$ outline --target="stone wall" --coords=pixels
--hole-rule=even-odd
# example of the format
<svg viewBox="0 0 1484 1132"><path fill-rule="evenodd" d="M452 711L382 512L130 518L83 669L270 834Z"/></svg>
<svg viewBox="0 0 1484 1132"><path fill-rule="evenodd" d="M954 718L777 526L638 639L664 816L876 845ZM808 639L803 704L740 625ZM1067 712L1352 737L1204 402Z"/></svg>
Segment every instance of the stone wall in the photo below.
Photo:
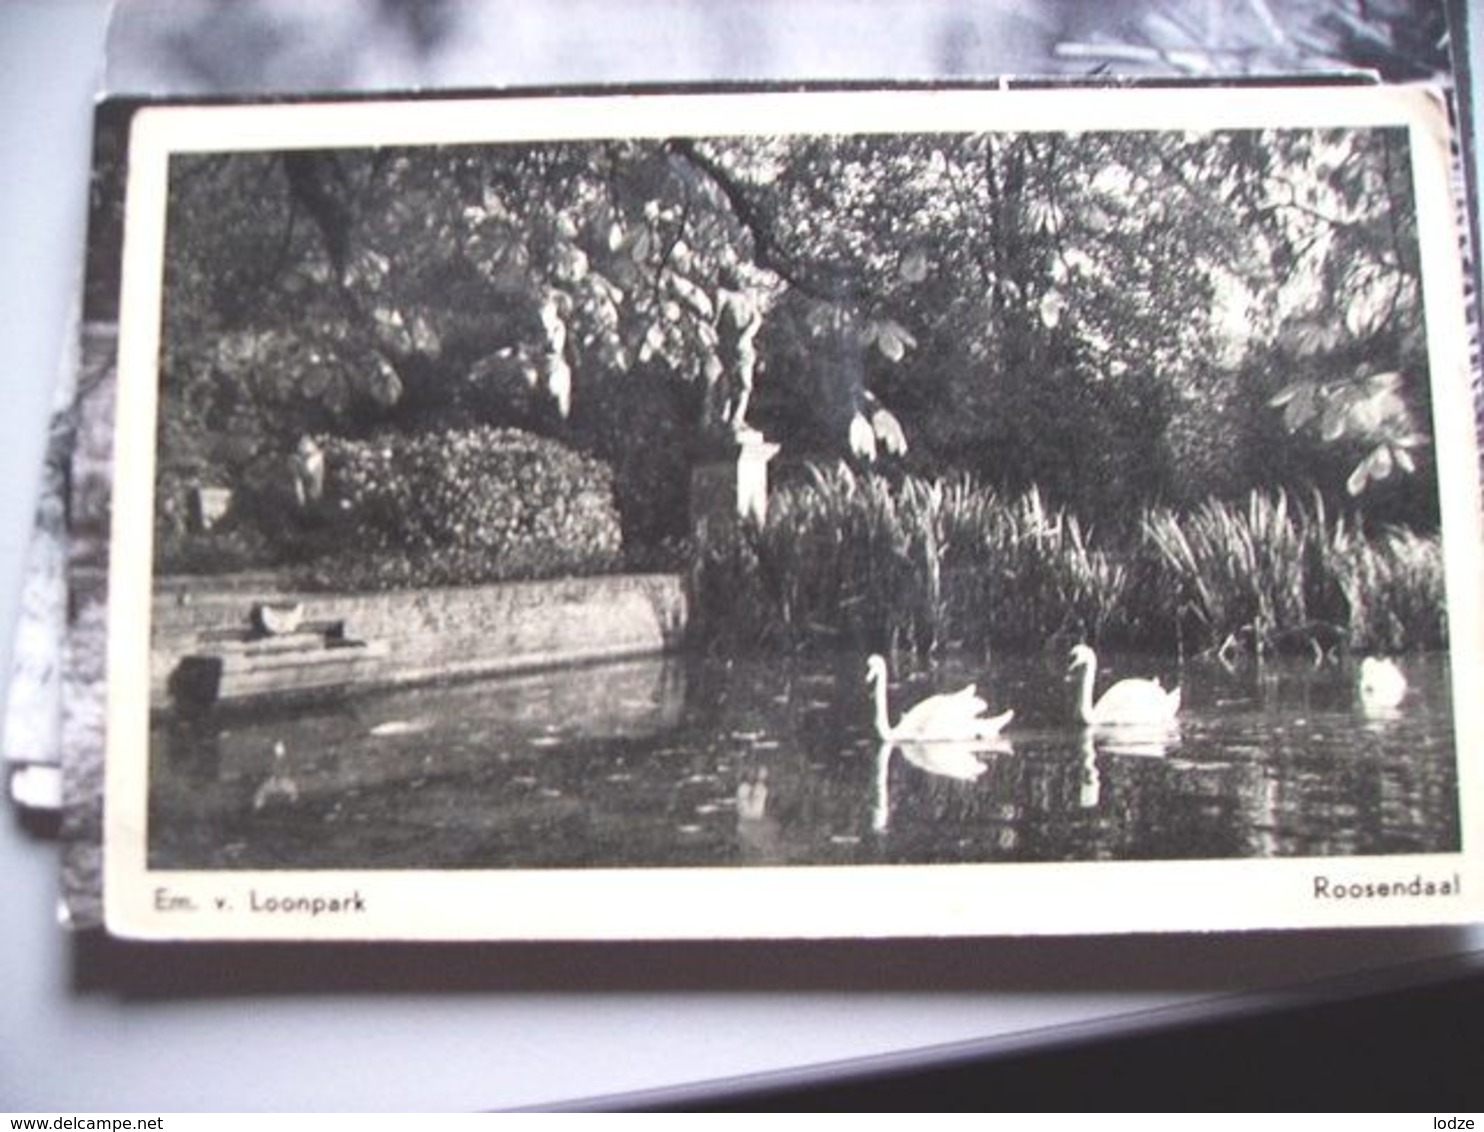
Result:
<svg viewBox="0 0 1484 1132"><path fill-rule="evenodd" d="M154 709L169 707L169 680L184 657L210 649L212 639L249 630L252 607L258 601L303 602L306 621L341 624L346 638L387 643L387 656L361 679L367 684L395 684L532 669L547 666L656 653L679 646L686 625L687 607L683 582L678 575L610 575L603 577L352 595L282 592L266 576L244 585L242 579L166 579L157 586L153 601L151 702Z"/></svg>

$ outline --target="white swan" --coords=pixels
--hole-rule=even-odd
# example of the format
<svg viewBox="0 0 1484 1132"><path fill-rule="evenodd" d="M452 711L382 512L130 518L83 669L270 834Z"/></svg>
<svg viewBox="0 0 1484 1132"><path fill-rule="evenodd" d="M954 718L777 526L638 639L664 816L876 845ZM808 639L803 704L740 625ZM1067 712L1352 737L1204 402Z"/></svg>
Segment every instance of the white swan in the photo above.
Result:
<svg viewBox="0 0 1484 1132"><path fill-rule="evenodd" d="M1392 660L1366 656L1361 662L1359 673L1359 691L1364 706L1369 709L1384 709L1396 707L1406 695L1408 688L1407 680L1397 664Z"/></svg>
<svg viewBox="0 0 1484 1132"><path fill-rule="evenodd" d="M1144 726L1173 724L1181 705L1181 689L1167 691L1154 679L1126 679L1115 683L1094 705L1093 692L1097 667L1096 655L1089 646L1080 643L1072 649L1070 671L1082 670L1077 709L1078 718L1084 724L1092 726Z"/></svg>
<svg viewBox="0 0 1484 1132"><path fill-rule="evenodd" d="M996 737L1013 718L1013 710L991 717L983 716L988 706L976 693L975 685L970 684L956 692L932 696L906 711L894 726L890 721L887 700L887 669L885 660L879 655L873 655L867 660L866 681L871 686L874 698L874 722L877 735L883 740L924 742L987 739Z"/></svg>

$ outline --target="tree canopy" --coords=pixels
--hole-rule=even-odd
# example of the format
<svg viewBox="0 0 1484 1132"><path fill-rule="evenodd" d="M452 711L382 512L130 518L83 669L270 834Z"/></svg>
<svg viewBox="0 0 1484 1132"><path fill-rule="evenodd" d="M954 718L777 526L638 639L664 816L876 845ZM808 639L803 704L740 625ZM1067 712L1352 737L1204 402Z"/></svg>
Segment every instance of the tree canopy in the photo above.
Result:
<svg viewBox="0 0 1484 1132"><path fill-rule="evenodd" d="M1010 489L1034 485L1095 518L1149 502L1187 503L1264 486L1309 486L1392 519L1436 510L1427 446L1430 408L1408 146L1401 130L1280 130L715 137L181 155L171 161L161 408L163 475L230 477L308 431L348 437L496 425L542 432L613 463L626 533L645 544L684 534L682 498L718 347L719 293L744 288L762 311L752 422L795 454L902 463L919 472L969 471Z"/></svg>

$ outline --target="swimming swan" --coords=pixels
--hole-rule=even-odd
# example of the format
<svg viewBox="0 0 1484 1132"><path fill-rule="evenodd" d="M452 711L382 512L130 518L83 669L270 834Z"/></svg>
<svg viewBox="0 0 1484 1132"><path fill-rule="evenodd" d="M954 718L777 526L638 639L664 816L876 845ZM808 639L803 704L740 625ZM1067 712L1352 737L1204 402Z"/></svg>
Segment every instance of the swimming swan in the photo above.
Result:
<svg viewBox="0 0 1484 1132"><path fill-rule="evenodd" d="M1366 656L1361 662L1359 673L1359 691L1364 706L1368 709L1378 708L1383 709L1396 707L1406 695L1408 686L1405 676L1393 660Z"/></svg>
<svg viewBox="0 0 1484 1132"><path fill-rule="evenodd" d="M976 694L975 685L969 685L956 692L932 696L906 711L894 726L889 719L887 697L887 669L885 660L879 655L873 655L867 660L866 681L872 688L874 700L874 722L877 735L884 740L930 742L995 738L1013 718L1014 711L1007 711L994 717L986 717L987 703Z"/></svg>
<svg viewBox="0 0 1484 1132"><path fill-rule="evenodd" d="M1167 691L1154 679L1126 679L1115 683L1094 705L1093 694L1097 665L1096 655L1088 645L1080 644L1072 648L1069 672L1082 669L1077 711L1078 718L1084 724L1094 726L1144 726L1173 724L1181 705L1181 689Z"/></svg>

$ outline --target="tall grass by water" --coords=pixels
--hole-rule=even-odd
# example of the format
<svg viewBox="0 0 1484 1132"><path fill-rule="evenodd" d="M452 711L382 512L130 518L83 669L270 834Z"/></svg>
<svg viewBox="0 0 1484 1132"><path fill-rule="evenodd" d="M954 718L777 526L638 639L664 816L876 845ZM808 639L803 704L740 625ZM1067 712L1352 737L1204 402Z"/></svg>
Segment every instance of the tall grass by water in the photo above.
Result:
<svg viewBox="0 0 1484 1132"><path fill-rule="evenodd" d="M766 523L699 547L696 567L697 627L705 639L722 648L760 646L795 648L842 643L862 648L1039 648L1050 640L1075 638L1110 645L1230 654L1351 649L1392 652L1440 647L1447 641L1439 538L1396 528L1368 534L1313 501L1300 501L1283 492L1253 493L1242 503L1211 501L1186 512L1152 507L1105 531L1048 502L1036 488L1008 496L964 478L932 481L909 477L896 482L843 468L810 470L802 481L776 491Z"/></svg>

